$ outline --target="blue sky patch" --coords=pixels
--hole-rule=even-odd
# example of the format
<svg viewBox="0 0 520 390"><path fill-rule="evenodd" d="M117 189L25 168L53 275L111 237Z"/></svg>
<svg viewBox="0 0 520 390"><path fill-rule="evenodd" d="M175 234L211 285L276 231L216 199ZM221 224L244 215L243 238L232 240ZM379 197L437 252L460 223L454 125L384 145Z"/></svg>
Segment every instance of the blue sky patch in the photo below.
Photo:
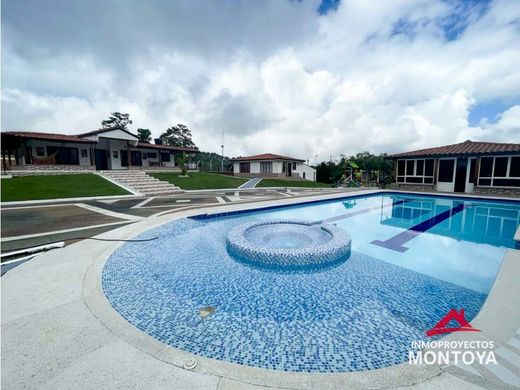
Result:
<svg viewBox="0 0 520 390"><path fill-rule="evenodd" d="M322 0L318 8L318 12L320 15L324 15L328 13L330 11L336 11L339 5L341 0Z"/></svg>
<svg viewBox="0 0 520 390"><path fill-rule="evenodd" d="M469 125L473 127L478 126L481 121L485 120L489 123L495 123L498 119L499 115L508 110L514 104L502 102L487 102L485 103L478 103L471 107L468 118Z"/></svg>

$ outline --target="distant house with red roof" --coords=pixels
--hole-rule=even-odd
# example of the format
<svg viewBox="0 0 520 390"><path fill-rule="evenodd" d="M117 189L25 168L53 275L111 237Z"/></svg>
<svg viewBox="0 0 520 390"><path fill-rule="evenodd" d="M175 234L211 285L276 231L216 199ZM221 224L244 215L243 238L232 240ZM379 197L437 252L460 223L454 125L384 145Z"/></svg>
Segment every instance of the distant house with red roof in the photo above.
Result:
<svg viewBox="0 0 520 390"><path fill-rule="evenodd" d="M435 191L469 193L487 193L491 194L504 193L520 194L520 143L475 142L468 140L461 143L394 154L386 157L395 161L395 173L396 185L398 189L429 191Z"/></svg>
<svg viewBox="0 0 520 390"><path fill-rule="evenodd" d="M312 181L316 181L316 170L305 163L305 160L271 153L266 153L257 155L233 158L233 171L235 176L271 178L287 178L304 179Z"/></svg>
<svg viewBox="0 0 520 390"><path fill-rule="evenodd" d="M169 168L175 168L175 158L183 152L192 153L199 153L198 149L178 147L166 145L153 144L139 141L138 136L120 127L113 127L100 129L76 135L69 135L52 133L21 131L1 131L3 165L6 169L33 170L41 169L50 170L58 169L83 170L126 170L144 167L149 168L158 167Z"/></svg>

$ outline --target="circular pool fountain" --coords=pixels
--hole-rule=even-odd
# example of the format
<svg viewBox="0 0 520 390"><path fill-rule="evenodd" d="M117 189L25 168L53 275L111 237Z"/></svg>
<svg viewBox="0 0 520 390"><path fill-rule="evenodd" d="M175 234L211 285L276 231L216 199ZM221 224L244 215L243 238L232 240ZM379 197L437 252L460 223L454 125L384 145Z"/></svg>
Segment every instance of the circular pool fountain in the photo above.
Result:
<svg viewBox="0 0 520 390"><path fill-rule="evenodd" d="M229 230L226 237L227 250L236 260L260 266L266 266L300 268L331 265L348 259L351 251L351 238L345 231L333 225L323 225L319 222L298 220L271 220L267 221L255 221L238 225Z"/></svg>

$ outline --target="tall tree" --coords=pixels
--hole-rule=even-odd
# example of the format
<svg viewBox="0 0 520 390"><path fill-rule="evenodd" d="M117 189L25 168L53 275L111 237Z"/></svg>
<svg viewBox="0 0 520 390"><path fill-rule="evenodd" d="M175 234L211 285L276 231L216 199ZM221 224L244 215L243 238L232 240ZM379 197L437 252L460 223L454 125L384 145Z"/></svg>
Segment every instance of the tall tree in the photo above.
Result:
<svg viewBox="0 0 520 390"><path fill-rule="evenodd" d="M129 114L127 113L114 112L110 114L109 118L102 121L102 128L120 127L127 130L127 126L133 122L129 119Z"/></svg>
<svg viewBox="0 0 520 390"><path fill-rule="evenodd" d="M177 146L184 147L196 148L196 146L192 140L192 133L186 125L178 124L169 128L159 137L165 145Z"/></svg>
<svg viewBox="0 0 520 390"><path fill-rule="evenodd" d="M151 131L148 129L144 129L141 128L137 129L137 134L139 138L140 141L145 142L150 142L152 138L151 135Z"/></svg>

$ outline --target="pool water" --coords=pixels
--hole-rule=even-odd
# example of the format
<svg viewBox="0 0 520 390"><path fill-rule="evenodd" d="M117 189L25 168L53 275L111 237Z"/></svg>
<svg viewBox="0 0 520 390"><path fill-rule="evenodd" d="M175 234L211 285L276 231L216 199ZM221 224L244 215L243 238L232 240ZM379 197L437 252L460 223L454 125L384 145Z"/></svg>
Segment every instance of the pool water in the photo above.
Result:
<svg viewBox="0 0 520 390"><path fill-rule="evenodd" d="M166 344L203 356L240 364L285 371L342 372L377 369L407 361L410 342L427 340L425 332L437 323L451 308L464 309L468 321L477 315L493 283L507 248L514 247L513 236L520 222L520 202L498 202L445 197L425 197L389 193L237 214L225 217L180 219L141 234L141 238L160 237L155 241L125 244L112 254L104 267L102 279L104 292L112 305L124 318L138 328ZM352 238L352 254L346 261L333 268L318 269L313 272L281 272L253 267L234 261L226 251L226 233L237 224L272 219L295 219L316 220L335 224L349 233ZM199 310L209 305L216 310L204 319L199 315Z"/></svg>

